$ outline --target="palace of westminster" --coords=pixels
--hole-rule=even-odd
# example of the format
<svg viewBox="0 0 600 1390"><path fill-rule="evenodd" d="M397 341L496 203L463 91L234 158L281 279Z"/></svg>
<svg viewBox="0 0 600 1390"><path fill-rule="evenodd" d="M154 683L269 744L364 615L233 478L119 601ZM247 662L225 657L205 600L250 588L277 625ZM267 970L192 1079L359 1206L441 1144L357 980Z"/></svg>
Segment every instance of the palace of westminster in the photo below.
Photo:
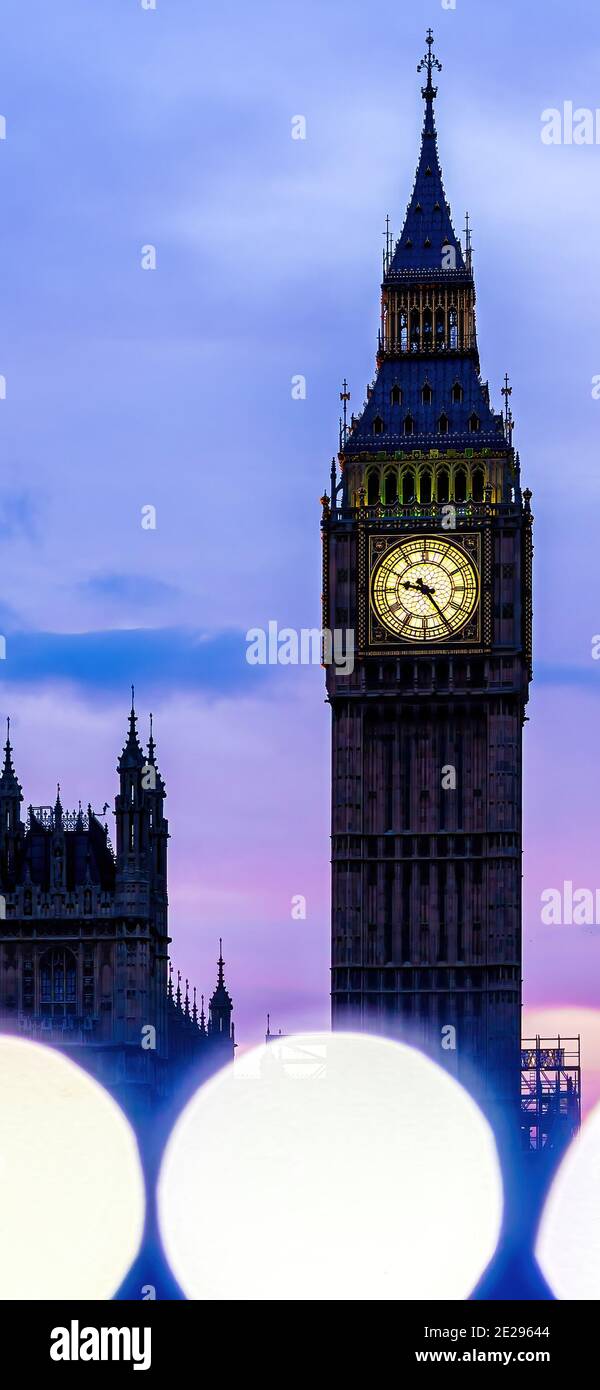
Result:
<svg viewBox="0 0 600 1390"><path fill-rule="evenodd" d="M181 990L180 975L174 990L169 959L167 880L168 821L164 815L165 785L157 765L152 727L146 753L140 745L133 699L126 741L118 763L119 788L115 801L116 843L113 851L106 823L88 806L87 812L65 813L58 794L54 806L29 806L26 821L22 816L23 793L14 768L9 726L0 781L0 889L4 907L0 923L0 1030L58 1046L97 1077L133 1115L142 1115L168 1099L189 1074L202 1079L233 1057L235 1044L231 997L226 987L222 951L217 964L217 982L205 1016L204 1005Z"/></svg>

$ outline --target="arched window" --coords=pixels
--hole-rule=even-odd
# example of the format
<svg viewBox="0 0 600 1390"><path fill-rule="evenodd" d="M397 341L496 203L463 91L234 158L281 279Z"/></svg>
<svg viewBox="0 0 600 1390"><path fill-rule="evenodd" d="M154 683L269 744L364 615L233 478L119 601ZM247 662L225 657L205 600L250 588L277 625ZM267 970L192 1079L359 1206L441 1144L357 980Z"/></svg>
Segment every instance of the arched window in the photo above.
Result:
<svg viewBox="0 0 600 1390"><path fill-rule="evenodd" d="M433 392L430 384L426 381L422 389L421 395L423 404L430 405L433 398Z"/></svg>
<svg viewBox="0 0 600 1390"><path fill-rule="evenodd" d="M466 499L467 483L466 473L464 469L460 468L456 470L454 486L454 497L456 502L464 502Z"/></svg>
<svg viewBox="0 0 600 1390"><path fill-rule="evenodd" d="M473 471L472 488L472 499L476 502L482 502L484 498L484 472L482 468L477 468Z"/></svg>
<svg viewBox="0 0 600 1390"><path fill-rule="evenodd" d="M449 420L447 415L444 412L440 417L438 423L438 431L443 434L447 434L449 431Z"/></svg>
<svg viewBox="0 0 600 1390"><path fill-rule="evenodd" d="M368 474L367 489L367 499L368 505L376 505L379 501L379 475L377 471L373 470Z"/></svg>
<svg viewBox="0 0 600 1390"><path fill-rule="evenodd" d="M419 310L415 308L411 311L410 322L410 329L411 351L419 350L420 342L420 319Z"/></svg>
<svg viewBox="0 0 600 1390"><path fill-rule="evenodd" d="M381 417L379 415L374 418L372 427L374 434L382 434L384 431L384 423Z"/></svg>
<svg viewBox="0 0 600 1390"><path fill-rule="evenodd" d="M389 471L385 474L384 491L385 504L394 504L397 500L397 476L395 472Z"/></svg>
<svg viewBox="0 0 600 1390"><path fill-rule="evenodd" d="M436 309L435 324L436 346L444 346L446 333L445 312L441 306Z"/></svg>
<svg viewBox="0 0 600 1390"><path fill-rule="evenodd" d="M464 391L462 385L456 381L452 389L452 399L454 403L461 403L464 397Z"/></svg>
<svg viewBox="0 0 600 1390"><path fill-rule="evenodd" d="M430 472L427 470L420 474L420 502L423 504L428 504L431 502L432 494L432 477Z"/></svg>
<svg viewBox="0 0 600 1390"><path fill-rule="evenodd" d="M433 318L431 309L425 308L423 312L423 344L425 348L431 347L433 336Z"/></svg>
<svg viewBox="0 0 600 1390"><path fill-rule="evenodd" d="M449 473L444 469L439 472L437 478L437 501L440 503L446 503L449 499Z"/></svg>
<svg viewBox="0 0 600 1390"><path fill-rule="evenodd" d="M54 949L45 952L40 961L39 979L40 983L40 1001L42 1012L48 1015L61 1017L70 1013L75 1013L77 996L77 970L75 957L71 951L64 949Z"/></svg>
<svg viewBox="0 0 600 1390"><path fill-rule="evenodd" d="M407 315L405 311L401 311L399 316L400 330L400 343L401 351L407 351L408 345L408 336Z"/></svg>
<svg viewBox="0 0 600 1390"><path fill-rule="evenodd" d="M476 413L473 413L469 419L469 428L470 432L478 432L480 429L480 420Z"/></svg>
<svg viewBox="0 0 600 1390"><path fill-rule="evenodd" d="M458 337L457 312L455 308L451 308L449 315L449 345L451 350L456 350L458 347Z"/></svg>
<svg viewBox="0 0 600 1390"><path fill-rule="evenodd" d="M405 417L404 426L404 433L407 435L412 435L414 432L414 422L413 418L410 414Z"/></svg>
<svg viewBox="0 0 600 1390"><path fill-rule="evenodd" d="M402 476L402 501L404 505L414 501L415 493L415 481L413 469L406 469Z"/></svg>
<svg viewBox="0 0 600 1390"><path fill-rule="evenodd" d="M400 387L396 384L392 387L391 394L391 405L397 405L401 404L402 400L402 392Z"/></svg>

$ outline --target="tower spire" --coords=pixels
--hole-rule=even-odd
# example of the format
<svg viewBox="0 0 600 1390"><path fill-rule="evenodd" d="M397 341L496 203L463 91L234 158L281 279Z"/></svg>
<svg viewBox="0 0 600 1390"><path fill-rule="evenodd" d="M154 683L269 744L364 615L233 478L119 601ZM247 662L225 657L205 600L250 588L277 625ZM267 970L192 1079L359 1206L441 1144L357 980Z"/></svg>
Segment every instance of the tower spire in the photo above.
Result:
<svg viewBox="0 0 600 1390"><path fill-rule="evenodd" d="M135 767L143 766L144 756L138 740L137 727L137 719L134 702L134 687L132 683L131 690L131 708L128 721L128 732L126 742L119 763L119 772L124 766Z"/></svg>
<svg viewBox="0 0 600 1390"><path fill-rule="evenodd" d="M12 746L10 740L10 717L7 717L7 735L4 750L4 762L0 782L1 786L5 791L11 789L13 790L18 789L20 794L21 789L16 778L15 770L12 761Z"/></svg>
<svg viewBox="0 0 600 1390"><path fill-rule="evenodd" d="M233 1006L231 998L225 984L224 973L224 962L222 954L222 940L220 937L219 944L220 950L218 962L218 975L217 984L210 1000L208 1032L211 1036L219 1035L223 1040L232 1038L232 1030L231 1017Z"/></svg>
<svg viewBox="0 0 600 1390"><path fill-rule="evenodd" d="M432 30L430 27L427 32L426 42L428 47L428 53L422 58L417 67L417 72L427 69L427 82L426 86L422 87L422 95L428 104L432 103L437 95L437 87L434 86L432 80L432 72L436 69L441 72L442 65L432 51L434 39Z"/></svg>
<svg viewBox="0 0 600 1390"><path fill-rule="evenodd" d="M6 829L7 825L16 826L20 814L19 809L19 803L23 800L22 789L17 779L12 760L12 748L10 740L10 718L7 718L7 734L4 752L4 762L0 776L0 798L8 798L10 805L5 804L2 815L3 824L0 828L0 832Z"/></svg>

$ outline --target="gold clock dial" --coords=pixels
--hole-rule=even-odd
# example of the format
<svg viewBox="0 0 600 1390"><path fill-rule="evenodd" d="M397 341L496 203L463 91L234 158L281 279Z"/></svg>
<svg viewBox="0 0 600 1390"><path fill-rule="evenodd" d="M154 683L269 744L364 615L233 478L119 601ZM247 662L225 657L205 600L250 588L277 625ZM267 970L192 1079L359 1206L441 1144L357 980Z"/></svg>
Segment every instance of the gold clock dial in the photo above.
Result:
<svg viewBox="0 0 600 1390"><path fill-rule="evenodd" d="M413 536L388 549L374 568L371 581L371 599L373 608L381 624L401 641L414 642L435 642L454 637L474 614L479 598L479 579L476 567L468 555L458 546L439 537Z"/></svg>

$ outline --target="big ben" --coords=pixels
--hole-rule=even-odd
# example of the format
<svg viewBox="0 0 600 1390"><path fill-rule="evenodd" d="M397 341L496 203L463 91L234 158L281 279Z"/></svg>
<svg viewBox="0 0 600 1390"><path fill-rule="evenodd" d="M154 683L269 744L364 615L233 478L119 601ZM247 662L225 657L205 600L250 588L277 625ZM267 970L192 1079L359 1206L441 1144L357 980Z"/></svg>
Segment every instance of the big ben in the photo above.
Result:
<svg viewBox="0 0 600 1390"><path fill-rule="evenodd" d="M419 1046L489 1104L518 1105L521 992L522 738L531 671L531 493L521 490L519 457L515 450L508 378L504 378L505 409L495 410L480 371L470 230L458 240L443 185L434 115L436 59L430 30L423 61L425 113L417 172L401 235L386 239L375 377L361 412L343 421L338 468L332 466L331 495L323 497L323 629L353 632L356 658L350 674L327 662L327 693L332 716L332 1027L384 1034Z"/></svg>

